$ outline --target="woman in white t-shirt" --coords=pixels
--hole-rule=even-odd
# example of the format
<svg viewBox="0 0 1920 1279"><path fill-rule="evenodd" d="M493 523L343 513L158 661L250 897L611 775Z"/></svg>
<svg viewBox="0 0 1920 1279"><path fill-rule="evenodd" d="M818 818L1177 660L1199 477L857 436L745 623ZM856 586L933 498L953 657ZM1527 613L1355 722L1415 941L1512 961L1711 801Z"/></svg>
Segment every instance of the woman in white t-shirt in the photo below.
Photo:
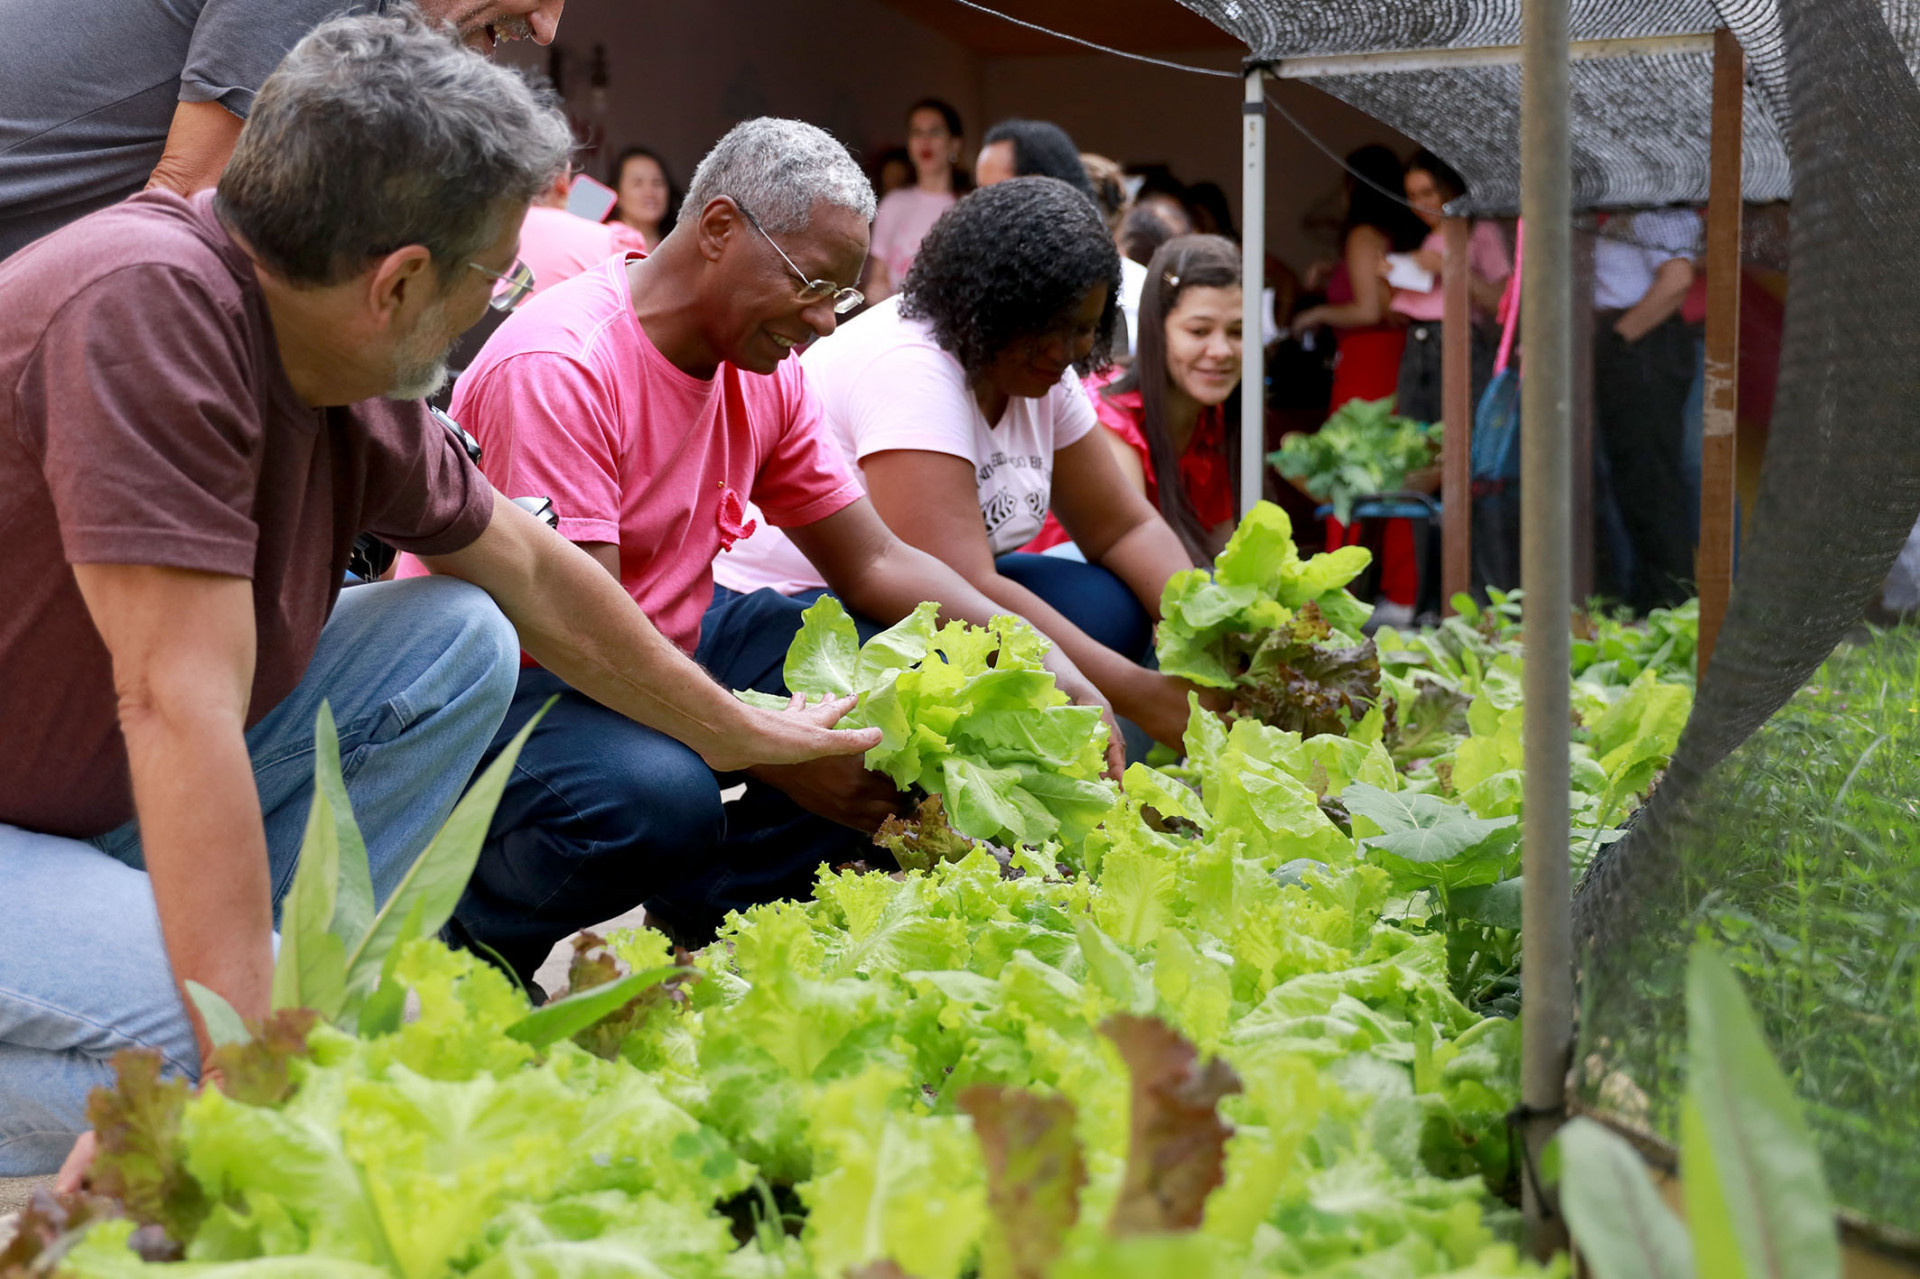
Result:
<svg viewBox="0 0 1920 1279"><path fill-rule="evenodd" d="M857 462L875 509L901 539L945 561L990 599L1048 634L1122 715L1169 745L1182 741L1189 685L1145 667L1165 581L1191 563L1178 537L1120 470L1076 373L1105 365L1117 316L1118 254L1096 208L1081 192L1053 178L1015 179L969 194L936 224L925 240L900 296L875 307L807 350L801 365L842 448ZM766 587L787 596L818 593L825 582L780 530L764 526L720 558L713 571L721 589L745 593ZM1090 562L1016 552L1041 529L1050 506Z"/></svg>
<svg viewBox="0 0 1920 1279"><path fill-rule="evenodd" d="M907 109L908 151L915 173L915 182L885 194L875 214L868 265L862 287L869 302L881 301L899 291L924 235L967 188L970 176L958 165L964 141L962 121L956 109L939 98L924 98Z"/></svg>

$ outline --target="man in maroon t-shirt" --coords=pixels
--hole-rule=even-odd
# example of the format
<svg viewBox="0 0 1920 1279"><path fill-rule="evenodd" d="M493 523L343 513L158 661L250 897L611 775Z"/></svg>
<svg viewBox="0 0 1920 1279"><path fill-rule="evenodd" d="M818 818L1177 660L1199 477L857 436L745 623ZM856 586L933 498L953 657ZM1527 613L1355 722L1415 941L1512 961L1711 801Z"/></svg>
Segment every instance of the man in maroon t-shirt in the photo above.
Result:
<svg viewBox="0 0 1920 1279"><path fill-rule="evenodd" d="M175 987L197 980L249 1018L268 1012L273 908L290 883L313 784L313 721L324 699L338 724L347 781L382 900L448 813L509 704L521 647L605 705L681 739L719 769L863 751L878 733L828 731L850 702L779 714L745 707L658 633L593 559L497 494L416 399L439 385L449 345L486 310L524 292L513 254L528 201L566 160L568 128L519 81L413 16L337 20L307 37L267 82L217 194L147 193L53 233L0 266L0 750L0 1176L46 1173L84 1125L83 1101L120 1047L157 1048L172 1071L195 1076L207 1041ZM440 576L339 590L350 548L364 530L425 558Z"/></svg>

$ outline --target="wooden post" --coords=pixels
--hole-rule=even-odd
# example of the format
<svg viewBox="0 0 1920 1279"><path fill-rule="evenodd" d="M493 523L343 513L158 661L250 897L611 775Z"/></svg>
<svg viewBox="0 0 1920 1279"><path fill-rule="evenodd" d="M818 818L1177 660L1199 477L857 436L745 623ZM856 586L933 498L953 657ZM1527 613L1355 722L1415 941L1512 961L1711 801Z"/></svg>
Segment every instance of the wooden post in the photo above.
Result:
<svg viewBox="0 0 1920 1279"><path fill-rule="evenodd" d="M1704 679L1731 590L1734 549L1735 434L1737 419L1739 297L1741 268L1742 164L1744 89L1744 53L1731 31L1723 27L1715 33L1709 192L1706 257L1707 295L1699 552L1697 566L1700 600L1698 675Z"/></svg>
<svg viewBox="0 0 1920 1279"><path fill-rule="evenodd" d="M1443 458L1442 491L1442 578L1443 614L1451 615L1453 596L1472 590L1471 562L1472 414L1470 275L1468 264L1469 223L1465 217L1448 217L1443 222L1446 269L1443 275L1442 374Z"/></svg>

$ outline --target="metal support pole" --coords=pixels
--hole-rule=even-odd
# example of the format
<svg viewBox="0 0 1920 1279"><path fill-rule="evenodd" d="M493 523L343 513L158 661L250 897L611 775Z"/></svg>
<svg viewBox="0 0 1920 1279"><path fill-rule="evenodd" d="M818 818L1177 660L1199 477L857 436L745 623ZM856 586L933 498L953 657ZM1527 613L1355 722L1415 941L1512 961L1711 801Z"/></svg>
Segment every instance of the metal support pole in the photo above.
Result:
<svg viewBox="0 0 1920 1279"><path fill-rule="evenodd" d="M1732 31L1723 28L1715 34L1706 269L1707 297L1699 547L1697 574L1701 596L1697 676L1705 677L1732 587L1741 253L1744 52Z"/></svg>
<svg viewBox="0 0 1920 1279"><path fill-rule="evenodd" d="M1265 64L1255 63L1246 66L1243 109L1242 218L1243 285L1243 352L1241 394L1239 510L1243 518L1262 497L1265 466L1265 410L1264 288L1266 168Z"/></svg>
<svg viewBox="0 0 1920 1279"><path fill-rule="evenodd" d="M1569 0L1522 0L1522 213L1528 238L1522 300L1522 582L1524 589L1524 808L1522 1134L1534 1167L1564 1118L1572 1029L1569 815L1571 408L1571 179L1569 134ZM1529 1247L1541 1259L1566 1244L1566 1230L1555 1204L1541 1202L1531 1177L1523 1179L1523 1209Z"/></svg>
<svg viewBox="0 0 1920 1279"><path fill-rule="evenodd" d="M1595 592L1594 503L1594 263L1595 235L1582 229L1573 236L1572 297L1572 379L1573 428L1571 534L1572 568L1572 599L1583 609Z"/></svg>
<svg viewBox="0 0 1920 1279"><path fill-rule="evenodd" d="M1442 374L1442 589L1443 613L1451 615L1454 596L1472 591L1471 555L1472 439L1471 315L1468 219L1449 216L1443 223L1446 268L1443 275Z"/></svg>

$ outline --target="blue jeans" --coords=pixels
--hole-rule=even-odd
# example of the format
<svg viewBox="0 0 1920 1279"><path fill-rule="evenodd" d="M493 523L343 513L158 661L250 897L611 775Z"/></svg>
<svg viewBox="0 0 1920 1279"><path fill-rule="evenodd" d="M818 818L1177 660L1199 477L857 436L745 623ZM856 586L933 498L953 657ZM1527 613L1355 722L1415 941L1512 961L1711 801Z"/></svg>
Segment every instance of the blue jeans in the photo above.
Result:
<svg viewBox="0 0 1920 1279"><path fill-rule="evenodd" d="M487 754L488 761L551 696L558 699L531 736L516 763L475 872L446 935L457 945L482 944L528 983L557 941L643 904L653 919L690 946L708 941L729 912L767 901L807 896L819 865L858 859L874 851L867 835L805 811L778 789L738 774L717 774L687 745L594 702L545 669L523 669L511 708ZM726 687L784 694L783 659L805 607L823 591L793 600L765 590L747 596L720 590L705 617L696 658ZM743 782L746 794L723 806L720 791Z"/></svg>
<svg viewBox="0 0 1920 1279"><path fill-rule="evenodd" d="M650 917L689 945L709 940L730 911L785 898L808 897L819 866L877 856L868 835L807 812L775 787L736 774L717 775L685 744L593 702L545 670L527 669L488 759L552 696L558 699L524 747L498 809L476 872L447 931L451 942L490 949L526 982L562 938L644 904ZM784 659L806 608L826 592L815 589L789 598L765 589L745 595L717 587L695 656L702 666L729 688L785 694ZM1000 558L1001 571L1040 593L1097 639L1137 659L1151 645L1151 622L1122 582L1105 569L1043 556L1014 554ZM723 806L720 791L743 782L745 795ZM863 643L883 627L856 617Z"/></svg>
<svg viewBox="0 0 1920 1279"><path fill-rule="evenodd" d="M383 901L452 809L509 703L519 648L514 630L483 591L452 578L425 578L343 591L301 683L246 734L265 823L275 909L290 886L311 800L314 722L322 699L331 704L339 732L346 783L369 854L376 896ZM111 1055L128 1046L158 1050L168 1071L196 1079L200 1065L191 1028L173 983L134 821L93 840L64 839L0 825L0 900L5 902L0 938L0 1177L54 1172L85 1120L87 1092L112 1082Z"/></svg>

